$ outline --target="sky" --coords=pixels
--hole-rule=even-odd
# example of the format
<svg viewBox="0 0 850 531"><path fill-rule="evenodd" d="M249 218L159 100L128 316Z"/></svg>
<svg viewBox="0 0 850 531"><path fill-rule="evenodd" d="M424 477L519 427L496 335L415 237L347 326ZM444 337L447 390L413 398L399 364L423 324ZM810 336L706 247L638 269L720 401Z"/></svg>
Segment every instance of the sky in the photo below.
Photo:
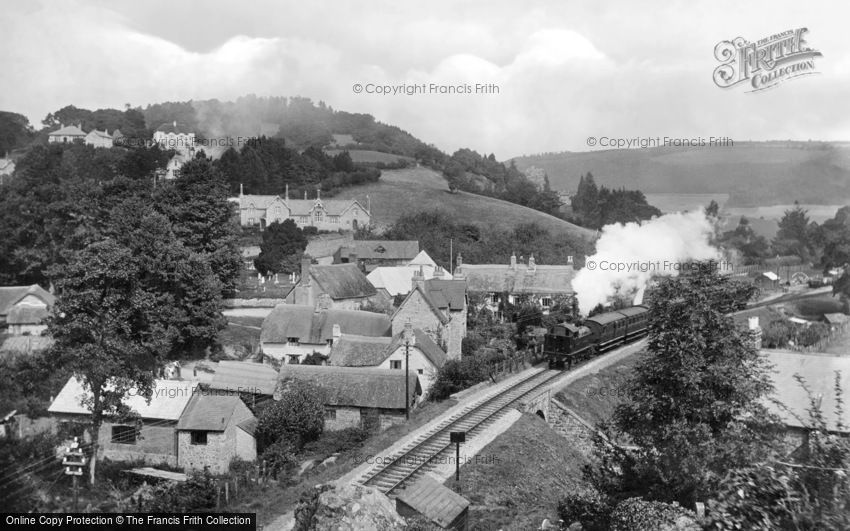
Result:
<svg viewBox="0 0 850 531"><path fill-rule="evenodd" d="M431 0L427 2L371 1L210 1L0 0L0 81L0 110L23 113L39 129L45 115L69 104L90 109L193 99L234 99L241 95L309 97L341 110L371 114L449 152L465 146L503 159L540 152L589 150L587 138L692 138L727 137L733 140L850 140L850 42L847 27L850 2L596 1L544 2ZM748 93L743 86L721 89L713 83L716 44L740 36L752 42L800 26L808 28L805 41L824 56L815 60L817 74L794 79L767 91ZM447 94L431 93L431 86L497 85L498 93ZM425 84L429 91L412 95L374 93L375 87Z"/></svg>

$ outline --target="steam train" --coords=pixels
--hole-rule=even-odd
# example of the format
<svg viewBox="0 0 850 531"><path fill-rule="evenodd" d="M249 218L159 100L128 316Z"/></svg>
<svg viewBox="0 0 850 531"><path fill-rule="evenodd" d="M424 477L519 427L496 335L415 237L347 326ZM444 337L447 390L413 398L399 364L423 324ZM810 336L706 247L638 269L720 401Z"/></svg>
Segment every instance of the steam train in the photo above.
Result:
<svg viewBox="0 0 850 531"><path fill-rule="evenodd" d="M649 321L649 309L641 304L619 310L595 315L586 319L579 325L565 322L552 327L544 337L544 354L552 368L569 368L574 361L591 358L602 352L642 337L647 333Z"/></svg>

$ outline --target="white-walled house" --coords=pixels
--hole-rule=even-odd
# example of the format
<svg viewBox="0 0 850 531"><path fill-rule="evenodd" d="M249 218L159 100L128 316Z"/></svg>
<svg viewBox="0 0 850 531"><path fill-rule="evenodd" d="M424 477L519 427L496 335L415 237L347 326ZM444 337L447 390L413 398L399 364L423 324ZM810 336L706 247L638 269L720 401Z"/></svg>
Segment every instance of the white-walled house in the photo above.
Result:
<svg viewBox="0 0 850 531"><path fill-rule="evenodd" d="M264 320L261 331L260 344L263 354L285 364L298 364L307 356L315 352L328 356L332 346L343 334L353 334L378 337L391 335L391 323L389 317L384 314L355 310L317 309L311 306L288 304L278 304Z"/></svg>
<svg viewBox="0 0 850 531"><path fill-rule="evenodd" d="M422 330L410 327L407 332L403 331L391 338L385 337L369 337L343 334L331 349L328 364L332 366L359 367L372 367L380 369L405 370L406 337L412 337L409 348L409 373L417 375L423 392L423 396L427 396L428 391L435 380L438 371L448 359L446 353Z"/></svg>

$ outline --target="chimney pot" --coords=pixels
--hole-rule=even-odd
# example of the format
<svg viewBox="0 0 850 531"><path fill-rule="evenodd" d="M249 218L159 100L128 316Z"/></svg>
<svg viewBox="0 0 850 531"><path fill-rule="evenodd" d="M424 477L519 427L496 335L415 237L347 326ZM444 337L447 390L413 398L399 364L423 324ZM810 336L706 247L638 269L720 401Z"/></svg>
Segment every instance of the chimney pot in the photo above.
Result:
<svg viewBox="0 0 850 531"><path fill-rule="evenodd" d="M511 269L516 269L517 263L517 259L515 253L512 253L511 257L510 258L510 263Z"/></svg>

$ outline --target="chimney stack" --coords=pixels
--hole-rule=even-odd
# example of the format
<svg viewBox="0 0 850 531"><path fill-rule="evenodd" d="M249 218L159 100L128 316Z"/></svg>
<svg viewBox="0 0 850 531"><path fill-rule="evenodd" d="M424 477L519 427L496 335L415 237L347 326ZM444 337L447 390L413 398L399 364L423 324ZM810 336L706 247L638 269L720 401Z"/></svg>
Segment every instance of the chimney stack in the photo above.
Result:
<svg viewBox="0 0 850 531"><path fill-rule="evenodd" d="M529 271L535 271L536 269L536 265L533 253L531 253L529 258L528 261L528 267Z"/></svg>
<svg viewBox="0 0 850 531"><path fill-rule="evenodd" d="M436 266L434 270L433 277L436 279L442 279L443 277L443 270L440 266Z"/></svg>
<svg viewBox="0 0 850 531"><path fill-rule="evenodd" d="M307 190L305 190L304 193L304 200L307 200L308 199Z"/></svg>
<svg viewBox="0 0 850 531"><path fill-rule="evenodd" d="M423 268L420 264L418 271L417 269L414 274L412 280L413 284L411 285L414 290L417 286L424 291L425 285L425 280Z"/></svg>
<svg viewBox="0 0 850 531"><path fill-rule="evenodd" d="M316 190L317 200L320 200L320 187L317 186Z"/></svg>
<svg viewBox="0 0 850 531"><path fill-rule="evenodd" d="M285 201L289 202L289 189L288 182L285 186Z"/></svg>
<svg viewBox="0 0 850 531"><path fill-rule="evenodd" d="M239 194L241 198L243 195L243 185L244 184L240 183L240 194Z"/></svg>
<svg viewBox="0 0 850 531"><path fill-rule="evenodd" d="M515 253L512 253L511 257L510 258L510 266L512 270L515 270L517 266L517 259Z"/></svg>

